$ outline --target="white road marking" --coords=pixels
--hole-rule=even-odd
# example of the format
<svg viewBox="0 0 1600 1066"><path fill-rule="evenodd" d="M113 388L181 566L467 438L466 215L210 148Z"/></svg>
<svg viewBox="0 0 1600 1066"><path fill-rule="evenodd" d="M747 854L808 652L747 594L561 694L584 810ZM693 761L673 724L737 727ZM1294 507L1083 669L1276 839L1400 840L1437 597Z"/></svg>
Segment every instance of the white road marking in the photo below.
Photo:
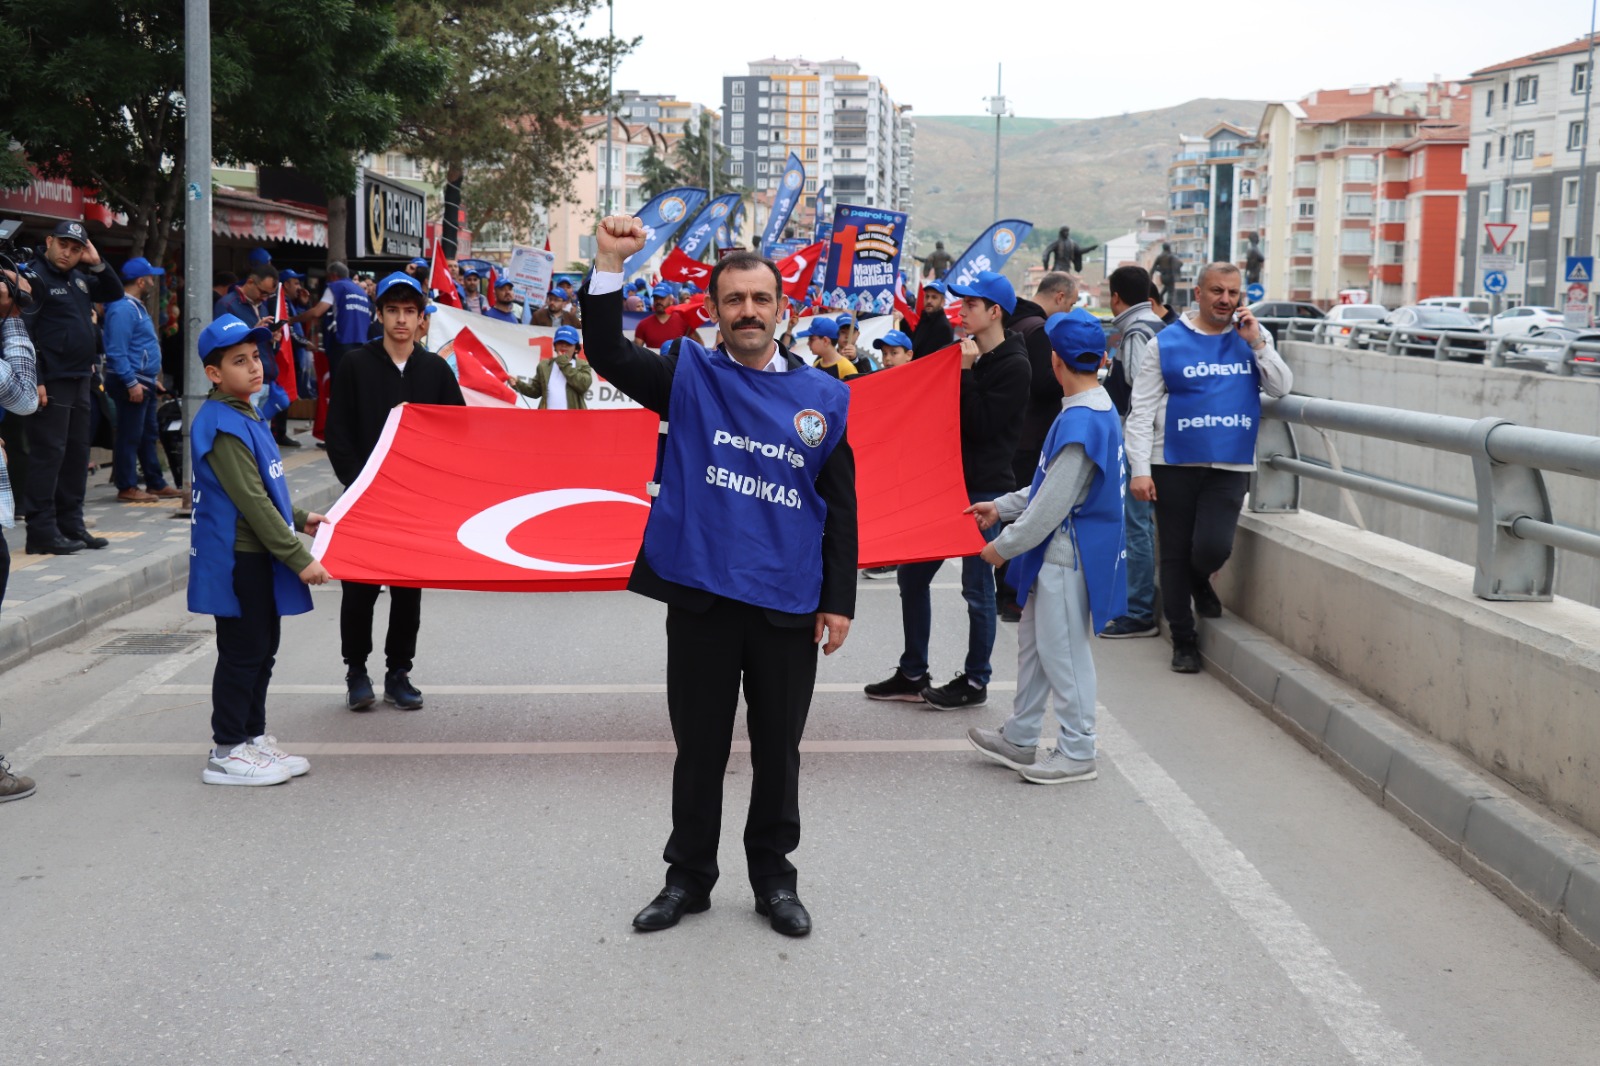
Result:
<svg viewBox="0 0 1600 1066"><path fill-rule="evenodd" d="M1341 1042L1357 1061L1375 1066L1422 1066L1426 1062L1405 1036L1387 1023L1380 1008L1340 966L1335 958L1250 861L1237 849L1162 767L1101 707L1098 714L1098 732L1117 771L1130 783Z"/></svg>
<svg viewBox="0 0 1600 1066"><path fill-rule="evenodd" d="M666 693L665 684L492 685L441 685L429 684L422 687L426 695L511 696L538 695L549 696L572 695L661 695ZM270 695L345 695L347 689L342 685L318 684L274 684L270 688ZM146 695L210 695L210 684L156 684L146 690ZM816 684L815 693L860 693L866 682ZM993 680L988 687L991 692L1015 692L1015 682Z"/></svg>
<svg viewBox="0 0 1600 1066"><path fill-rule="evenodd" d="M671 740L627 741L469 742L430 741L408 742L303 742L285 739L279 741L279 746L303 756L429 756L644 754L674 754L677 748ZM971 752L965 739L923 739L802 741L801 752L811 754L847 753L852 754ZM124 743L68 743L46 753L46 757L202 757L210 746L203 742L159 743L128 742ZM733 752L748 752L751 744L746 740L734 740Z"/></svg>

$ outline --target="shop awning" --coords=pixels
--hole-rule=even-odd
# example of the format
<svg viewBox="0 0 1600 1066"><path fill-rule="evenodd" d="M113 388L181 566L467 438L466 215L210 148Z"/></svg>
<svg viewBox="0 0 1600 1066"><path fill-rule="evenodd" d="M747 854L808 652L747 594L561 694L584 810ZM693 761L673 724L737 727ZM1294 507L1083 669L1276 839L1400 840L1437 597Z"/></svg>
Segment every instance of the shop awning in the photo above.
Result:
<svg viewBox="0 0 1600 1066"><path fill-rule="evenodd" d="M327 212L317 208L264 199L246 192L218 188L215 193L213 232L215 236L268 241L296 243L325 248L328 242Z"/></svg>

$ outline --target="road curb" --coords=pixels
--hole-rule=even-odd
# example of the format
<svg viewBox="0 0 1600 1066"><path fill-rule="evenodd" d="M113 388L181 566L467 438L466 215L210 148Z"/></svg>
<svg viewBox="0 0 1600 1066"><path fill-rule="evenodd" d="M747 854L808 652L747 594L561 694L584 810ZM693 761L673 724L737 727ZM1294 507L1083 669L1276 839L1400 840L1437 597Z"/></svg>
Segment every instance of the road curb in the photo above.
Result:
<svg viewBox="0 0 1600 1066"><path fill-rule="evenodd" d="M1379 705L1237 618L1200 619L1200 650L1210 672L1325 761L1596 973L1600 973L1600 852L1587 837L1538 812L1486 774L1458 762L1441 743L1415 733Z"/></svg>
<svg viewBox="0 0 1600 1066"><path fill-rule="evenodd" d="M170 543L153 550L124 570L93 572L68 587L55 590L0 615L0 673L27 661L31 656L77 639L96 627L186 587L188 578L188 543ZM322 510L332 505L343 490L328 474L329 484L320 484L294 495L296 505L308 510Z"/></svg>

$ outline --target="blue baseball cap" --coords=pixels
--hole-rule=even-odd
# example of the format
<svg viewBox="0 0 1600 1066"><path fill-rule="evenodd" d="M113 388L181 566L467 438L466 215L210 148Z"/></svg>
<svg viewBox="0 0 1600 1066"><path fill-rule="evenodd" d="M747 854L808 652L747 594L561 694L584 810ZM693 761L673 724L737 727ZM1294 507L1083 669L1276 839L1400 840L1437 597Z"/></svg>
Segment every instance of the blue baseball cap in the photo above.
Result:
<svg viewBox="0 0 1600 1066"><path fill-rule="evenodd" d="M271 253L263 247L256 247L249 250L247 254L247 260L253 265L259 265L270 264L272 259Z"/></svg>
<svg viewBox="0 0 1600 1066"><path fill-rule="evenodd" d="M1086 371L1100 367L1106 348L1106 335L1102 324L1097 318L1082 308L1075 308L1069 312L1056 312L1047 319L1044 329L1054 351L1063 361L1073 368Z"/></svg>
<svg viewBox="0 0 1600 1066"><path fill-rule="evenodd" d="M938 292L941 296L946 295L948 290L946 285L942 281L935 279L931 279L923 283L922 287L924 291L931 290Z"/></svg>
<svg viewBox="0 0 1600 1066"><path fill-rule="evenodd" d="M420 266L425 268L429 266L428 260L420 257L412 259L407 266L416 267Z"/></svg>
<svg viewBox="0 0 1600 1066"><path fill-rule="evenodd" d="M839 334L838 323L833 317L825 316L815 316L811 320L807 328L795 334L796 339L820 336L833 340L837 339Z"/></svg>
<svg viewBox="0 0 1600 1066"><path fill-rule="evenodd" d="M121 277L126 283L147 276L164 276L166 272L163 268L157 267L150 263L148 259L143 257L136 257L128 260L119 271Z"/></svg>
<svg viewBox="0 0 1600 1066"><path fill-rule="evenodd" d="M431 315L437 312L437 305L430 303L424 307L424 313L430 315Z"/></svg>
<svg viewBox="0 0 1600 1066"><path fill-rule="evenodd" d="M468 277L483 277L484 275L480 270L475 267L468 267L463 270L462 274L463 278Z"/></svg>
<svg viewBox="0 0 1600 1066"><path fill-rule="evenodd" d="M304 280L308 275L290 268L286 267L278 272L279 280Z"/></svg>
<svg viewBox="0 0 1600 1066"><path fill-rule="evenodd" d="M882 337L872 342L875 348L882 349L887 346L895 346L907 349L911 349L913 345L912 339L901 330L890 330Z"/></svg>
<svg viewBox="0 0 1600 1066"><path fill-rule="evenodd" d="M676 292L673 287L668 284L663 282L658 284L651 290L650 294L652 298L659 298L676 299Z"/></svg>
<svg viewBox="0 0 1600 1066"><path fill-rule="evenodd" d="M205 361L212 352L248 341L257 343L270 342L271 332L263 327L251 327L234 315L224 314L208 325L201 333L198 340L198 348L201 359Z"/></svg>
<svg viewBox="0 0 1600 1066"><path fill-rule="evenodd" d="M402 297L415 300L419 306L426 307L428 299L417 280L410 275L402 272L395 272L386 276L378 283L375 300L377 304L382 304L388 294L397 288L404 288L404 292L397 294Z"/></svg>
<svg viewBox="0 0 1600 1066"><path fill-rule="evenodd" d="M581 346L581 337L577 329L569 325L564 325L556 329L553 340L558 343L564 342L573 344L575 346Z"/></svg>
<svg viewBox="0 0 1600 1066"><path fill-rule="evenodd" d="M502 287L513 286L515 282L508 276L503 274L498 276L494 288L498 289Z"/></svg>
<svg viewBox="0 0 1600 1066"><path fill-rule="evenodd" d="M1011 282L1001 274L991 271L981 271L968 285L951 284L947 286L950 293L960 297L982 298L1000 306L1008 314L1015 310L1017 298Z"/></svg>

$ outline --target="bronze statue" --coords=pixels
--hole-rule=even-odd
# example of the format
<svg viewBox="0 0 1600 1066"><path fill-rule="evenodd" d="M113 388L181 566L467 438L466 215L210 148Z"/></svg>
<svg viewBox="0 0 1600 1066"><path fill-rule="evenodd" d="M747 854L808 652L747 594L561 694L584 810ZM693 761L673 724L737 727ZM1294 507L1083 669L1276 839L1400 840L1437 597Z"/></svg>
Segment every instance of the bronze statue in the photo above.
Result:
<svg viewBox="0 0 1600 1066"><path fill-rule="evenodd" d="M1161 304L1170 306L1172 294L1180 268L1179 260L1172 252L1170 243L1163 242L1161 254L1154 261L1152 274L1160 277Z"/></svg>
<svg viewBox="0 0 1600 1066"><path fill-rule="evenodd" d="M923 267L922 276L926 278L930 276L937 280L942 278L949 270L953 263L953 259L945 249L942 241L935 241L935 251L921 260Z"/></svg>
<svg viewBox="0 0 1600 1066"><path fill-rule="evenodd" d="M1259 235L1252 233L1249 238L1249 246L1246 252L1244 273L1247 284L1259 284L1264 261L1264 257L1259 246Z"/></svg>
<svg viewBox="0 0 1600 1066"><path fill-rule="evenodd" d="M1042 264L1046 271L1055 270L1081 272L1083 255L1097 247L1097 242L1090 242L1087 246L1081 245L1070 237L1070 227L1062 226L1058 232L1058 239L1047 247Z"/></svg>

